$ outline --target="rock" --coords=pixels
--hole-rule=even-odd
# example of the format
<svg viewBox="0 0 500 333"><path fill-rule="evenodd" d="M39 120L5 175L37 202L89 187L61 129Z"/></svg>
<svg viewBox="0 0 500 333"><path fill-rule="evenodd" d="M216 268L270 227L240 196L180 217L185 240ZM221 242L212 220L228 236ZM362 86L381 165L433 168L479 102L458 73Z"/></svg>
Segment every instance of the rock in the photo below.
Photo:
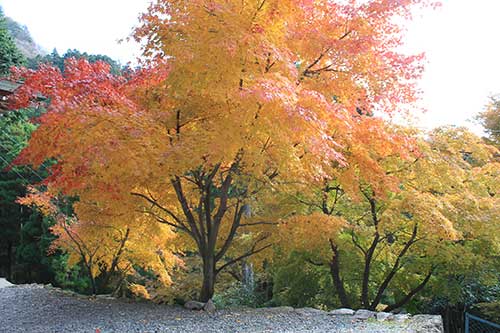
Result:
<svg viewBox="0 0 500 333"><path fill-rule="evenodd" d="M215 305L212 300L213 299L209 299L207 303L203 306L203 310L209 313L212 313L216 311L216 309Z"/></svg>
<svg viewBox="0 0 500 333"><path fill-rule="evenodd" d="M438 315L414 315L411 319L409 326L416 333L444 333L444 328L443 324L442 317Z"/></svg>
<svg viewBox="0 0 500 333"><path fill-rule="evenodd" d="M12 284L4 278L0 278L0 288L11 287L14 285Z"/></svg>
<svg viewBox="0 0 500 333"><path fill-rule="evenodd" d="M203 309L205 304L201 302L195 301L189 301L184 304L184 308L185 308L189 310L201 310Z"/></svg>
<svg viewBox="0 0 500 333"><path fill-rule="evenodd" d="M375 318L377 313L376 312L364 309L360 309L355 312L353 319L362 320L366 320L371 318Z"/></svg>
<svg viewBox="0 0 500 333"><path fill-rule="evenodd" d="M376 315L377 322L378 321L384 321L391 320L391 317L395 316L391 313L385 312L378 312Z"/></svg>
<svg viewBox="0 0 500 333"><path fill-rule="evenodd" d="M326 314L326 312L321 310L309 307L304 307L306 308L301 308L295 309L295 313L296 312L301 315L308 316L322 315Z"/></svg>
<svg viewBox="0 0 500 333"><path fill-rule="evenodd" d="M100 295L95 295L96 299L107 300L113 300L116 298L111 295L113 294L98 294Z"/></svg>
<svg viewBox="0 0 500 333"><path fill-rule="evenodd" d="M388 320L394 321L399 323L404 322L409 320L411 316L408 314L395 314Z"/></svg>
<svg viewBox="0 0 500 333"><path fill-rule="evenodd" d="M329 315L354 315L355 311L351 309L347 308L338 308L340 309L336 309L329 312Z"/></svg>

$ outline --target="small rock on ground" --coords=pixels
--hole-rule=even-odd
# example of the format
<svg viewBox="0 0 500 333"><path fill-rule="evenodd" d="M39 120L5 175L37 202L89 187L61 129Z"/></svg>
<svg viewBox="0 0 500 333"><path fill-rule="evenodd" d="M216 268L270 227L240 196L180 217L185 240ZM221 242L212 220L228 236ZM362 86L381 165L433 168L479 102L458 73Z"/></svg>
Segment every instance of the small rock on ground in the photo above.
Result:
<svg viewBox="0 0 500 333"><path fill-rule="evenodd" d="M336 309L329 312L330 315L354 315L355 313L355 311L351 309L345 308L338 308L340 309Z"/></svg>
<svg viewBox="0 0 500 333"><path fill-rule="evenodd" d="M10 287L14 285L8 281L4 278L0 278L0 288Z"/></svg>

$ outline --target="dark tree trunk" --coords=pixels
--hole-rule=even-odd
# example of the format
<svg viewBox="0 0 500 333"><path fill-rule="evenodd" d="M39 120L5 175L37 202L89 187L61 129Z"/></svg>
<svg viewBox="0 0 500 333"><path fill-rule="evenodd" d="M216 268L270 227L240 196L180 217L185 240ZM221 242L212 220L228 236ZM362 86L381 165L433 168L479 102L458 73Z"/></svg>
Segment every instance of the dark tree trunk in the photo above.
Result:
<svg viewBox="0 0 500 333"><path fill-rule="evenodd" d="M13 258L12 260L13 254L13 246L12 242L9 241L7 245L7 262L6 269L7 269L6 273L6 277L11 281L12 281L12 276Z"/></svg>
<svg viewBox="0 0 500 333"><path fill-rule="evenodd" d="M203 280L200 292L200 300L205 302L213 297L215 284L218 273L238 262L252 255L263 251L272 245L261 245L269 236L259 237L248 251L236 258L227 257L227 252L230 248L239 228L243 226L248 227L261 224L271 224L273 223L261 222L240 224L245 209L244 200L256 192L248 193L244 192L237 197L230 195L231 186L233 186L233 175L238 169L242 151L239 151L233 163L228 169L221 171L221 164L217 164L210 170L197 170L181 177L175 176L170 180L182 211L181 215L160 204L150 193L146 194L132 192L131 194L142 198L152 205L149 209L145 207L145 212L153 217L159 222L170 226L189 235L197 245L199 255L203 262L202 272ZM234 211L228 234L222 240L219 233L222 222L228 213L230 200ZM184 191L185 183L194 184L197 191L189 195ZM223 179L219 185L213 180L219 173ZM218 240L222 241L219 247Z"/></svg>
<svg viewBox="0 0 500 333"><path fill-rule="evenodd" d="M347 296L344 285L343 281L340 276L339 252L337 246L330 239L330 245L333 253L332 258L330 264L330 270L333 282L340 300L342 306L346 308L351 308L350 302Z"/></svg>
<svg viewBox="0 0 500 333"><path fill-rule="evenodd" d="M200 294L200 301L206 302L212 298L214 293L214 288L216 279L215 260L214 255L208 255L203 258L203 281Z"/></svg>

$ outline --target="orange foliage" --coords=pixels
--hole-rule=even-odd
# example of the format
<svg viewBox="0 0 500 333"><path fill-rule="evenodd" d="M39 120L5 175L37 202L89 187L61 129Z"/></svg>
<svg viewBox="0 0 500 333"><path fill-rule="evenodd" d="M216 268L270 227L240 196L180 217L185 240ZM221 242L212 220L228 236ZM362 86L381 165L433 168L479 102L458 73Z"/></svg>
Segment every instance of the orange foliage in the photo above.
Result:
<svg viewBox="0 0 500 333"><path fill-rule="evenodd" d="M217 255L221 268L243 255L266 249L255 245L266 242L257 215L265 211L266 196L272 195L272 187L283 181L321 183L340 174L346 188L355 186L358 176L374 182L383 171L369 149L376 149L380 155L404 154L409 145L399 136L386 137L382 121L365 116L376 112L390 114L401 110L416 100L415 82L420 76L422 55L408 56L395 51L401 45L402 29L397 23L399 17L410 18L411 7L428 3L418 0L325 1L287 0L216 0L172 1L159 0L152 3L133 36L145 44L142 69L117 77L110 75L108 66L102 63L90 64L84 60L69 60L64 73L44 65L38 71L18 70L14 76L25 79L25 85L17 91L15 102L17 106L25 105L34 94L41 93L50 99L48 110L40 119L40 126L16 162L38 165L51 158L58 161L46 183L51 191L79 197L78 217L81 224L106 223L109 215L119 225L125 224L133 228L142 219L155 220L181 231L173 240L178 248L196 248L200 254ZM257 222L251 231L238 232L246 220ZM250 248L250 252L230 247L233 240ZM348 161L360 167L332 170L332 165L345 166ZM255 244L237 240L254 235ZM252 204L252 218L242 213ZM99 208L90 210L82 208L84 204Z"/></svg>

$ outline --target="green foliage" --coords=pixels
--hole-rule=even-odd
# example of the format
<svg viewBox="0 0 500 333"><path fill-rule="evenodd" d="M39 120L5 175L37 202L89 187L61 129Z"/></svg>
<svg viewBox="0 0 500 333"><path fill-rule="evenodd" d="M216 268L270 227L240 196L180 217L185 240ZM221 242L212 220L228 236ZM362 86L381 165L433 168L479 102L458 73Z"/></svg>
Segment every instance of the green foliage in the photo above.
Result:
<svg viewBox="0 0 500 333"><path fill-rule="evenodd" d="M287 305L295 307L302 307L331 308L338 304L331 283L331 279L327 267L323 266L319 267L311 264L305 264L305 260L311 256L309 254L293 251L287 258L280 262L276 263L275 272L273 276L273 301L275 305L282 306Z"/></svg>
<svg viewBox="0 0 500 333"><path fill-rule="evenodd" d="M0 118L0 231L0 250L7 251L10 260L0 262L7 274L17 282L50 282L53 276L50 261L46 256L46 252L53 238L49 230L51 223L42 217L39 213L17 203L16 199L26 194L26 186L41 181L47 174L46 170L42 168L35 170L28 166L12 166L11 164L25 146L36 126L30 119L39 115L41 110L33 109L23 109L4 113ZM15 247L17 253L11 253Z"/></svg>
<svg viewBox="0 0 500 333"><path fill-rule="evenodd" d="M80 265L74 265L70 267L68 264L68 254L60 254L52 256L51 265L55 275L54 280L56 285L64 289L68 289L73 290L81 294L89 294L91 287L91 283L88 275L83 272Z"/></svg>
<svg viewBox="0 0 500 333"><path fill-rule="evenodd" d="M471 312L477 315L478 316L490 321L497 323L500 323L500 301L496 301L498 302L480 303L476 304L471 308Z"/></svg>
<svg viewBox="0 0 500 333"><path fill-rule="evenodd" d="M9 165L26 145L31 133L36 128L33 124L29 122L29 117L36 111L29 109L25 109L14 112L5 113L0 119L0 231L0 242L2 249L5 245L8 251L12 251L13 247L18 244L21 224L30 218L31 211L15 202L18 197L25 194L25 186L30 183L35 181L39 181L34 173L27 167L12 166L9 170ZM10 269L13 265L10 259L9 262L1 262L0 266L7 267L7 273L11 273ZM13 254L8 254L12 258Z"/></svg>
<svg viewBox="0 0 500 333"><path fill-rule="evenodd" d="M476 118L480 123L483 127L490 141L500 147L500 96L492 96L488 105L484 111L480 113Z"/></svg>
<svg viewBox="0 0 500 333"><path fill-rule="evenodd" d="M213 300L216 306L221 308L226 307L236 307L240 306L257 307L262 304L262 299L255 289L255 286L247 286L239 282L235 282L229 286L222 292L214 295Z"/></svg>
<svg viewBox="0 0 500 333"><path fill-rule="evenodd" d="M111 74L117 75L121 73L123 69L120 63L112 59L109 56L97 54L99 55L89 54L83 51L83 53L75 49L70 49L66 51L63 55L59 55L59 54L55 48L50 54L42 56L40 55L28 60L28 67L32 69L38 69L40 64L46 63L54 66L58 68L64 73L65 67L64 63L67 59L72 58L81 59L85 59L92 63L99 61L105 62L111 66Z"/></svg>
<svg viewBox="0 0 500 333"><path fill-rule="evenodd" d="M21 53L18 49L7 27L6 19L1 8L0 9L0 76L8 75L12 66L17 66L24 65L26 61L25 57Z"/></svg>

